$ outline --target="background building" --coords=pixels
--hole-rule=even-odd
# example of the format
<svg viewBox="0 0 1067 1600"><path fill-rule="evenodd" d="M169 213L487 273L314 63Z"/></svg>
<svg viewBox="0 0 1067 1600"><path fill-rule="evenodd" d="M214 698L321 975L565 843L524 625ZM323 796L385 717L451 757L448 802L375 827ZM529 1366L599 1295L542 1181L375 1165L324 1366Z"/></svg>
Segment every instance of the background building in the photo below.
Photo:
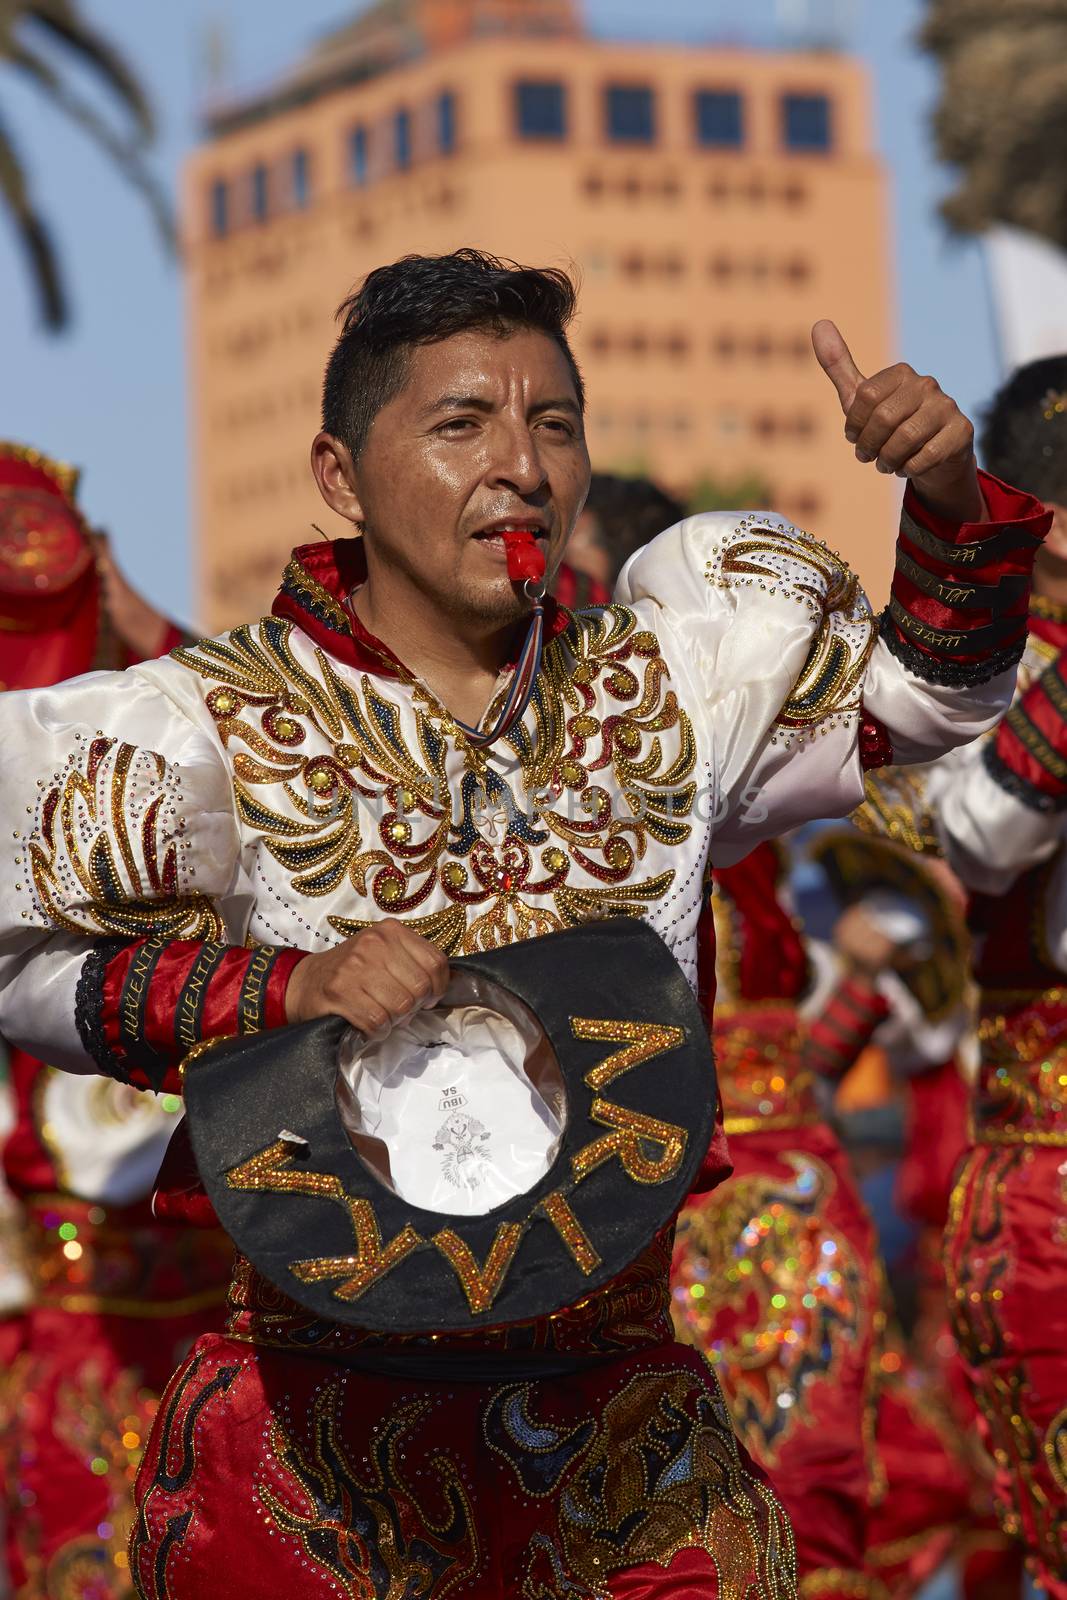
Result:
<svg viewBox="0 0 1067 1600"><path fill-rule="evenodd" d="M815 317L832 314L868 371L891 357L885 177L871 146L869 83L860 65L837 54L611 44L584 35L572 0L385 0L322 44L272 92L213 112L206 141L186 169L184 212L193 373L200 615L217 629L265 609L289 547L315 537L309 523L343 532L318 499L306 460L317 424L319 387L338 303L368 269L401 254L475 244L531 263L577 265L584 283L575 344L588 381L590 447L597 467L649 471L674 490L728 501L753 493L824 538L855 564L877 601L885 597L894 532L893 485L851 460L835 395L811 356L808 331Z"/></svg>

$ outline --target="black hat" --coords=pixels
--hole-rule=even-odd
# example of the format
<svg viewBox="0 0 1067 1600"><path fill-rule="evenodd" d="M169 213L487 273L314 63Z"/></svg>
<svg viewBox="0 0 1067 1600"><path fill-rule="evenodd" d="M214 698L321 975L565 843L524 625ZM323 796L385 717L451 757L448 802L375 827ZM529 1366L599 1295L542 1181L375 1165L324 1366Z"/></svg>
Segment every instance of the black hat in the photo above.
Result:
<svg viewBox="0 0 1067 1600"><path fill-rule="evenodd" d="M371 1329L403 1332L454 1331L535 1319L572 1304L618 1275L671 1219L690 1191L711 1136L718 1097L713 1061L703 1017L688 982L660 937L641 922L621 919L554 934L452 962L491 1008L494 985L533 1014L558 1059L567 1108L557 1149L547 1171L531 1188L480 1215L453 1215L421 1208L400 1197L358 1154L339 1114L336 1091L339 1050L351 1033L343 1019L331 1018L215 1044L189 1061L185 1079L185 1105L199 1172L220 1220L237 1246L275 1287L319 1317Z"/></svg>

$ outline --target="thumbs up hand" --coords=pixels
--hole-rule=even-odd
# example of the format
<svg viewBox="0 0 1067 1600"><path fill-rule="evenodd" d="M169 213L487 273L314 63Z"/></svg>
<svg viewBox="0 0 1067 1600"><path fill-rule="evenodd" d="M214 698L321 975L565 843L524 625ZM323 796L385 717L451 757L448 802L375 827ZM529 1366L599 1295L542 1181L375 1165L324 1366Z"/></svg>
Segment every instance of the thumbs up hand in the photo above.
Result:
<svg viewBox="0 0 1067 1600"><path fill-rule="evenodd" d="M954 523L985 521L989 517L979 485L972 424L932 377L921 376L903 362L865 378L834 322L822 319L812 329L812 343L818 361L836 389L845 419L844 435L854 445L858 461L875 464L881 472L911 480L923 501L935 513Z"/></svg>

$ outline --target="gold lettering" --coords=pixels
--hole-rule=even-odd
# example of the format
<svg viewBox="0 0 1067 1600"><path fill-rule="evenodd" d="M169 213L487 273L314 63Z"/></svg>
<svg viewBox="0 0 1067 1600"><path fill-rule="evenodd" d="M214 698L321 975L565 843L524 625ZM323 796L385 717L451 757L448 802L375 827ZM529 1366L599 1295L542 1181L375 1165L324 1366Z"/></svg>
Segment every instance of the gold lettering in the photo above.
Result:
<svg viewBox="0 0 1067 1600"><path fill-rule="evenodd" d="M309 1259L291 1264L290 1269L301 1282L314 1284L332 1278L346 1279L332 1292L337 1299L354 1301L373 1283L390 1271L425 1241L409 1224L404 1227L384 1249L373 1206L367 1199L349 1197L337 1175L291 1168L295 1147L287 1140L278 1140L228 1172L225 1181L232 1189L294 1194L327 1199L343 1205L350 1218L356 1240L356 1254L341 1257Z"/></svg>
<svg viewBox="0 0 1067 1600"><path fill-rule="evenodd" d="M484 1264L479 1264L467 1244L450 1227L436 1234L432 1241L449 1262L458 1277L473 1314L489 1310L500 1290L523 1235L523 1225L518 1223L501 1223Z"/></svg>
<svg viewBox="0 0 1067 1600"><path fill-rule="evenodd" d="M608 1102L598 1097L592 1102L591 1117L614 1131L591 1142L571 1158L576 1178L579 1182L606 1160L617 1156L628 1175L637 1183L658 1184L669 1180L677 1171L685 1150L687 1139L686 1131L680 1127ZM641 1146L648 1143L659 1145L663 1153L658 1157L650 1157Z"/></svg>
<svg viewBox="0 0 1067 1600"><path fill-rule="evenodd" d="M408 1223L383 1250L380 1229L371 1203L366 1198L348 1199L348 1208L357 1243L357 1254L332 1258L315 1258L290 1264L290 1269L301 1282L312 1284L335 1278L346 1279L333 1292L335 1298L348 1302L358 1299L370 1285L382 1277L414 1251L423 1242L421 1236Z"/></svg>
<svg viewBox="0 0 1067 1600"><path fill-rule="evenodd" d="M585 1275L590 1274L600 1263L601 1259L562 1191L555 1191L542 1199L539 1203L540 1208L552 1223L578 1266Z"/></svg>
<svg viewBox="0 0 1067 1600"><path fill-rule="evenodd" d="M623 1048L616 1051L587 1073L584 1080L589 1087L599 1091L605 1088L624 1072L681 1044L685 1036L683 1029L672 1025L615 1020L594 1019L577 1017L571 1019L572 1031L576 1039L622 1044Z"/></svg>

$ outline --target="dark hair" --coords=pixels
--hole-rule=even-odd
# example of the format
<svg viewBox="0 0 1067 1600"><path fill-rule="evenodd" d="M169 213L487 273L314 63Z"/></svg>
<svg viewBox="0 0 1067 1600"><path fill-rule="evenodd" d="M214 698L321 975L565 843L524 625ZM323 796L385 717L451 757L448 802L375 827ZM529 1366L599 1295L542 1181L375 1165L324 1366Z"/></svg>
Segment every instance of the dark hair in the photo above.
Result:
<svg viewBox="0 0 1067 1600"><path fill-rule="evenodd" d="M685 514L684 506L652 480L644 477L629 477L608 473L594 473L584 509L596 517L598 541L611 558L613 575L617 576L627 559L661 532L679 522Z"/></svg>
<svg viewBox="0 0 1067 1600"><path fill-rule="evenodd" d="M413 347L439 342L469 329L487 329L503 339L518 328L536 328L555 339L567 359L582 410L585 405L584 383L565 334L577 306L575 282L562 270L526 268L469 247L441 256L410 255L373 271L337 311L343 327L325 371L322 415L323 429L346 444L355 460L364 448L375 415L403 388Z"/></svg>
<svg viewBox="0 0 1067 1600"><path fill-rule="evenodd" d="M997 393L985 415L979 446L984 467L996 476L1042 500L1067 505L1067 354L1037 360L1017 369Z"/></svg>

